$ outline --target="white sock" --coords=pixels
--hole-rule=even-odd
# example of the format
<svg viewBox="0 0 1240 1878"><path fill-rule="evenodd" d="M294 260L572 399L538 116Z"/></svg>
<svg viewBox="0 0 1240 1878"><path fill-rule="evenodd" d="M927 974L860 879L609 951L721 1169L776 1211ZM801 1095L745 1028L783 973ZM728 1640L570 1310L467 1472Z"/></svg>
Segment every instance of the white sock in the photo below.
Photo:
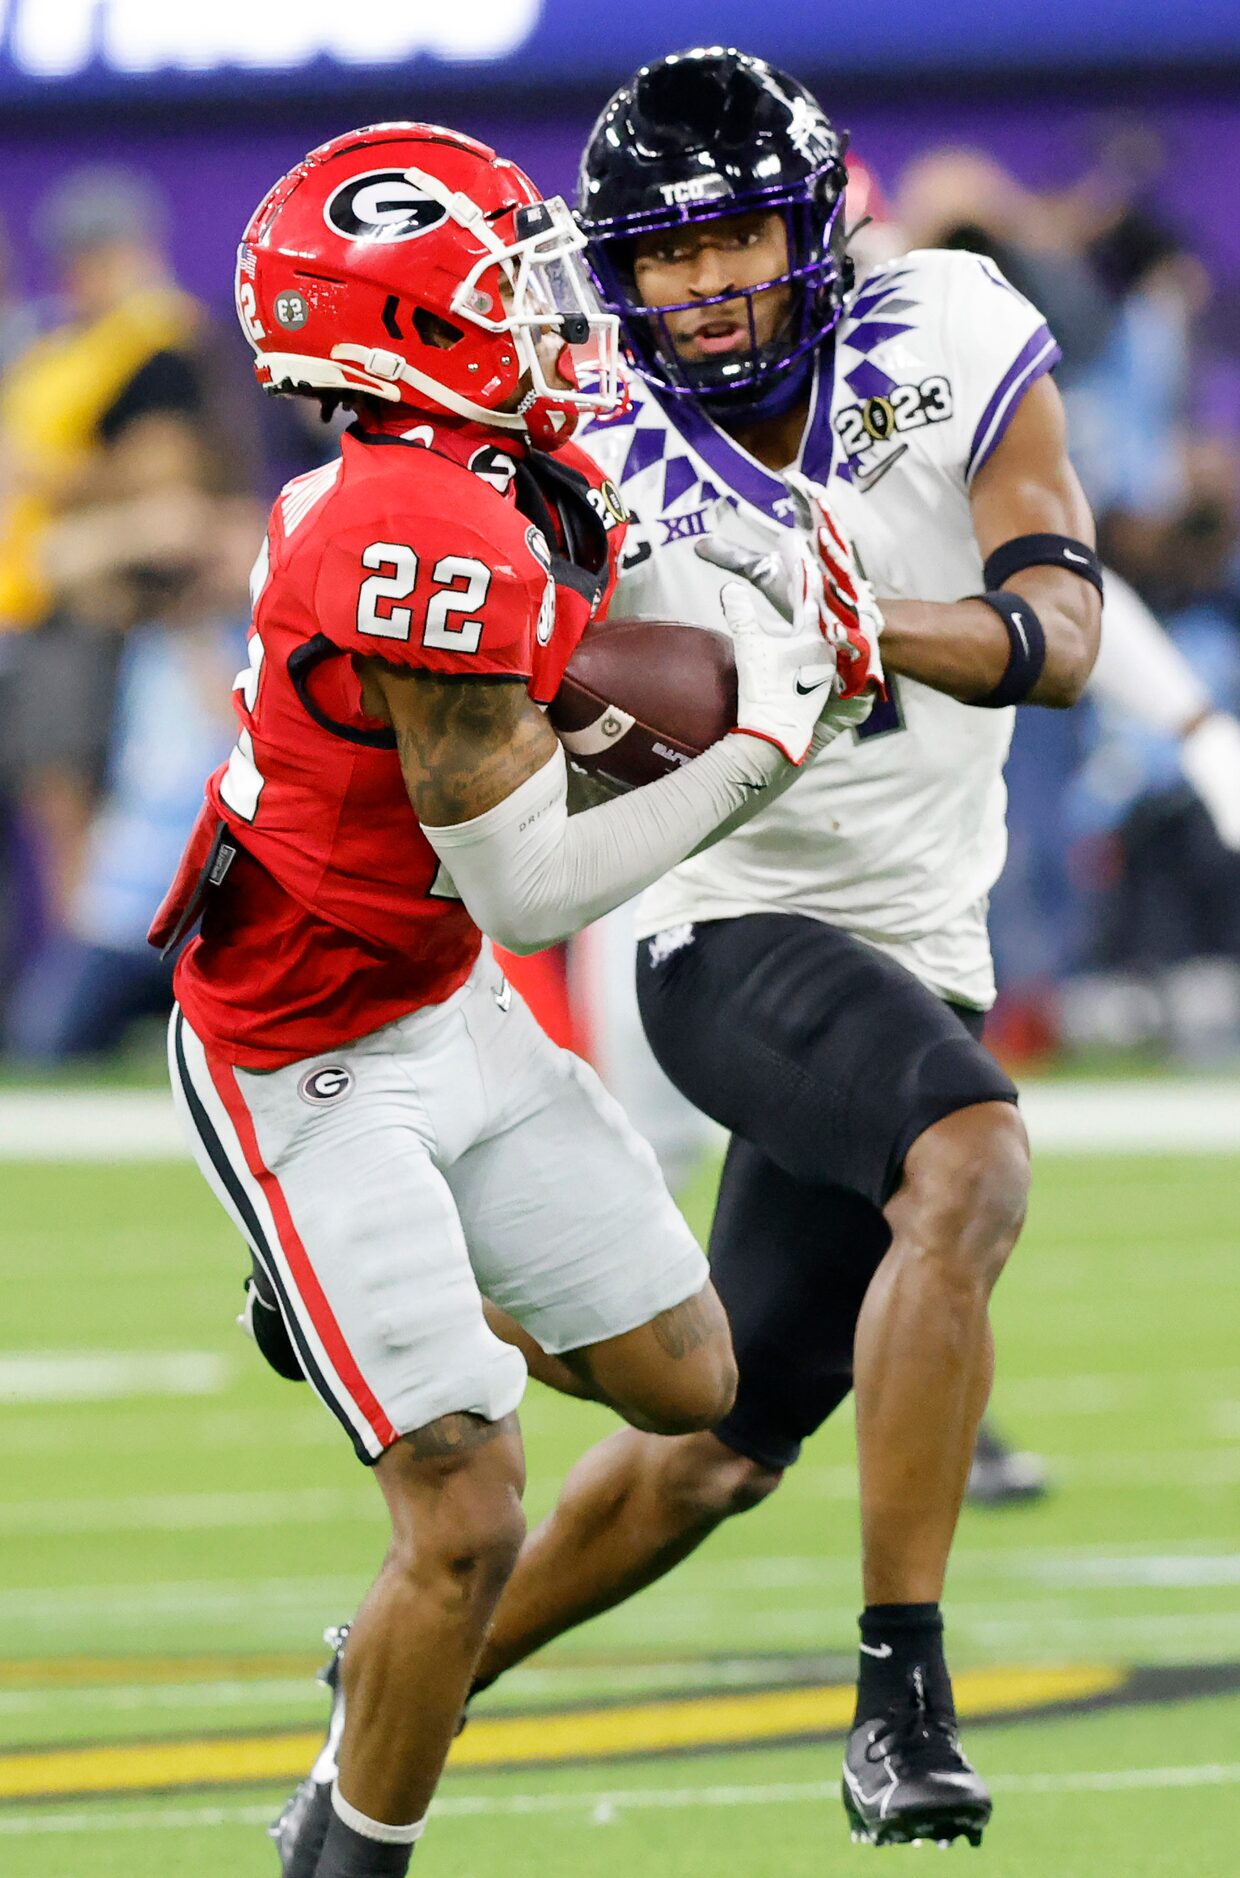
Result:
<svg viewBox="0 0 1240 1878"><path fill-rule="evenodd" d="M328 1734L311 1771L311 1776L316 1784L327 1784L334 1781L337 1773L337 1758L345 1720L345 1706L343 1700L337 1700L333 1707Z"/></svg>
<svg viewBox="0 0 1240 1878"><path fill-rule="evenodd" d="M360 1836L381 1843L395 1845L413 1845L422 1836L425 1826L425 1818L408 1825L395 1825L373 1820L356 1809L340 1794L338 1783L333 1783L331 1798L333 1809L340 1819Z"/></svg>

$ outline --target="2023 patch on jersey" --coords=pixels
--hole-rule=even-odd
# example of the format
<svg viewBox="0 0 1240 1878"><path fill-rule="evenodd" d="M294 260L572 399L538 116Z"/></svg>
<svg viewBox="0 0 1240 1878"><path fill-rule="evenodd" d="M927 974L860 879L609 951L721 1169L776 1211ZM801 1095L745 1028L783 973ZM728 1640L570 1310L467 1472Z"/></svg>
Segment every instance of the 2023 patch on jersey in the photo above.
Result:
<svg viewBox="0 0 1240 1878"><path fill-rule="evenodd" d="M363 713L356 658L466 678L507 677L524 681L537 702L549 701L585 625L606 599L625 529L602 498L603 474L568 445L552 464L507 454L475 426L422 424L347 432L339 459L288 484L275 505L253 580L249 660L233 691L240 732L230 759L208 781L207 800L236 836L240 851L176 970L176 993L195 1031L245 1067L270 1068L337 1046L451 994L465 979L479 950L480 935L458 898L435 893L438 859L420 830L406 792L392 732Z"/></svg>
<svg viewBox="0 0 1240 1878"><path fill-rule="evenodd" d="M994 999L984 901L1005 860L1005 796L1002 775L1014 714L970 708L912 681L899 679L859 734L838 739L790 792L747 827L671 873L644 896L638 922L642 933L757 911L799 911L854 931L897 958L939 994L982 1008ZM862 279L820 358L800 468L823 486L879 596L951 601L981 590L984 581L969 510L969 483L998 444L1023 394L1060 356L1042 317L989 262L966 253L914 252ZM663 402L639 383L627 412L589 424L581 441L619 485L632 521L613 610L624 615L667 617L719 628L725 573L695 555L696 540L713 528L761 550L793 516L785 484L684 400Z"/></svg>

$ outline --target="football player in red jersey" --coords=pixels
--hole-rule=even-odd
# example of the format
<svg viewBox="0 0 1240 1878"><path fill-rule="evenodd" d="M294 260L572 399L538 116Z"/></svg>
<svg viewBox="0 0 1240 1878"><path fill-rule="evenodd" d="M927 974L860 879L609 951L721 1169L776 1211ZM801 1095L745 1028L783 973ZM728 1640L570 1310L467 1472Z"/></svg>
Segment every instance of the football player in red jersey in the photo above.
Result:
<svg viewBox="0 0 1240 1878"><path fill-rule="evenodd" d="M272 189L247 228L238 258L237 307L267 389L350 403L358 417L335 460L282 491L255 571L249 661L234 690L240 730L151 936L166 945L203 920L178 961L170 1053L174 1091L201 1169L249 1243L306 1375L375 1473L392 1518L392 1546L355 1622L343 1671L348 1703L332 1781L310 1782L274 1830L289 1878L360 1878L405 1870L458 1720L489 1616L521 1542L523 1461L515 1415L527 1373L522 1351L492 1333L481 1300L491 1299L526 1352L643 1428L672 1433L711 1427L729 1405L735 1377L727 1327L699 1251L642 1144L583 1063L550 1045L504 983L480 934L521 953L554 942L623 900L790 780L809 750L863 715L870 701L835 699L834 657L811 599L781 635L765 631L740 585L727 606L738 666L739 727L680 772L568 819L565 757L543 714L578 637L609 597L624 518L613 491L568 439L577 413L616 401L616 325L591 296L570 214L482 144L431 125L395 124L349 134L318 149Z"/></svg>

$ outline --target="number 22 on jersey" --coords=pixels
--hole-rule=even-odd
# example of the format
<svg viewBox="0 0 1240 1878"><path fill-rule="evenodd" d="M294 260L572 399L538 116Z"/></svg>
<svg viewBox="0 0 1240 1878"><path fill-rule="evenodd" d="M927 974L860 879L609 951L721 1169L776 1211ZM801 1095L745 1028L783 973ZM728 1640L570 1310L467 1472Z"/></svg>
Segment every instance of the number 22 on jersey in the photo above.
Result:
<svg viewBox="0 0 1240 1878"><path fill-rule="evenodd" d="M484 603L493 575L488 565L472 557L446 555L436 563L431 574L437 589L430 598L423 623L422 643L426 648L469 653L477 653L483 629L483 619L464 617L453 620L452 615L470 615ZM364 568L376 570L363 583L359 592L357 627L359 634L404 642L412 637L413 609L398 604L414 592L418 574L419 558L409 545L380 541L367 546L361 557Z"/></svg>
<svg viewBox="0 0 1240 1878"><path fill-rule="evenodd" d="M422 623L421 644L429 649L471 654L479 649L484 621L475 615L484 603L491 584L492 570L477 558L447 554L431 570L435 589L429 597ZM409 544L376 541L361 551L362 568L370 571L359 587L356 628L360 636L405 643L413 636L414 608L399 603L411 598L417 583L420 559ZM250 824L255 820L265 781L256 761L251 730L242 727L219 788L222 799L234 813ZM253 719L258 706L265 651L260 633L253 630L247 644L248 664L233 682L247 716ZM269 577L269 555L266 540L251 575L250 598L255 611Z"/></svg>

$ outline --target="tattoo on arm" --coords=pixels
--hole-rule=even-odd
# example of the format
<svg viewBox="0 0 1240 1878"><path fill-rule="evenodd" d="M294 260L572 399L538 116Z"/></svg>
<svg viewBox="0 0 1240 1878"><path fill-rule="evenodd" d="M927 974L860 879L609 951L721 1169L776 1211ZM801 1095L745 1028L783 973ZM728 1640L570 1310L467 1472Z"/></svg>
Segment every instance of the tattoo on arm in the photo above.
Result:
<svg viewBox="0 0 1240 1878"><path fill-rule="evenodd" d="M402 1437L403 1444L418 1461L450 1458L477 1449L508 1433L514 1421L511 1416L492 1422L470 1412L460 1412L446 1415L422 1428Z"/></svg>
<svg viewBox="0 0 1240 1878"><path fill-rule="evenodd" d="M448 826L470 819L495 806L546 763L556 748L556 737L519 678L449 677L418 671L403 671L367 660L364 681L380 694L395 733L406 787L419 820L430 826Z"/></svg>
<svg viewBox="0 0 1240 1878"><path fill-rule="evenodd" d="M581 770L570 761L568 768L568 811L570 815L578 813L614 800L620 791L608 784L601 778Z"/></svg>
<svg viewBox="0 0 1240 1878"><path fill-rule="evenodd" d="M718 1314L712 1298L708 1300L708 1293L699 1293L681 1304L662 1313L655 1318L652 1326L656 1340L663 1351L674 1360L682 1360L711 1340L718 1330Z"/></svg>

